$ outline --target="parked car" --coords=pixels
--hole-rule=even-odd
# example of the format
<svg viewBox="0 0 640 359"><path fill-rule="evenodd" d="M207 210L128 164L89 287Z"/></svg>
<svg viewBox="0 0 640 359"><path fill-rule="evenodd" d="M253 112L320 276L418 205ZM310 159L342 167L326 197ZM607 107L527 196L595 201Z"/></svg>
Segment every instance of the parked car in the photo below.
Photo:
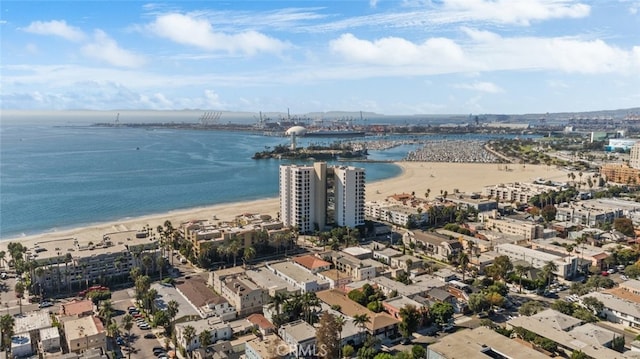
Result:
<svg viewBox="0 0 640 359"><path fill-rule="evenodd" d="M125 342L123 338L121 337L117 337L116 340L116 344L122 346L120 345L125 345Z"/></svg>
<svg viewBox="0 0 640 359"><path fill-rule="evenodd" d="M616 273L616 269L615 268L611 268L606 271L610 274L612 274Z"/></svg>
<svg viewBox="0 0 640 359"><path fill-rule="evenodd" d="M152 333L148 333L144 335L144 338L147 339L155 339L156 337L156 335Z"/></svg>
<svg viewBox="0 0 640 359"><path fill-rule="evenodd" d="M608 271L603 271L602 270L601 275L606 277L607 275L608 277L609 273Z"/></svg>
<svg viewBox="0 0 640 359"><path fill-rule="evenodd" d="M50 307L54 305L54 303L49 301L44 301L39 304L39 308L45 308Z"/></svg>

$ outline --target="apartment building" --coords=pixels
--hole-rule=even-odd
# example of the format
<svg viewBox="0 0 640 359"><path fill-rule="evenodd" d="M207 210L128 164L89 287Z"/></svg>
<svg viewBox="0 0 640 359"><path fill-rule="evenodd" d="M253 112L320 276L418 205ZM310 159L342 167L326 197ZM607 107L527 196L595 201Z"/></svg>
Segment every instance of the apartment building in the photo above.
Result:
<svg viewBox="0 0 640 359"><path fill-rule="evenodd" d="M322 229L329 225L353 227L364 224L365 171L361 168L342 166L329 167L323 162L318 162L311 166L285 165L280 166L279 184L280 206L280 216L285 226L290 227L297 227L301 233L312 233L316 228Z"/></svg>
<svg viewBox="0 0 640 359"><path fill-rule="evenodd" d="M301 293L312 292L317 292L322 290L329 289L330 283L321 279L317 276L306 270L294 262L288 261L280 261L282 262L268 263L266 267L279 277L283 279L288 283L300 289Z"/></svg>
<svg viewBox="0 0 640 359"><path fill-rule="evenodd" d="M199 255L208 249L214 248L226 244L229 240L236 239L240 241L242 248L247 248L261 242L266 242L272 246L278 246L283 243L278 243L282 236L277 236L280 234L286 234L290 232L281 221L254 219L250 221L244 216L240 216L237 221L229 223L214 223L208 220L192 221L181 224L180 229L183 235L184 239L192 244L195 256Z"/></svg>
<svg viewBox="0 0 640 359"><path fill-rule="evenodd" d="M521 261L531 264L531 267L540 269L545 266L548 262L556 263L557 271L553 273L561 278L569 279L576 275L578 268L578 257L572 254L538 250L512 244L501 244L496 246L495 251L501 255L506 255L512 262Z"/></svg>
<svg viewBox="0 0 640 359"><path fill-rule="evenodd" d="M528 241L542 237L544 228L542 225L532 222L513 219L506 219L496 218L492 216L480 216L487 230L497 231L503 234L515 236Z"/></svg>
<svg viewBox="0 0 640 359"><path fill-rule="evenodd" d="M554 190L559 190L557 186L542 184L526 183L514 182L516 183L501 184L483 187L483 195L487 197L492 198L501 202L514 203L512 202L528 203L534 196Z"/></svg>
<svg viewBox="0 0 640 359"><path fill-rule="evenodd" d="M150 273L156 271L155 261L161 257L161 253L158 249L158 240L151 236L145 231L126 231L105 234L100 241L83 240L78 238L65 238L39 241L27 249L26 256L28 260L36 263L39 270L35 272L34 282L42 289L49 293L53 292L66 291L73 287L77 288L88 283L107 283L116 279L128 278L130 270L136 266L144 270L142 258L147 255L152 258L154 265L147 269Z"/></svg>
<svg viewBox="0 0 640 359"><path fill-rule="evenodd" d="M311 325L302 320L299 320L282 325L278 331L280 337L285 342L291 353L291 357L298 358L307 358L316 357L316 329Z"/></svg>
<svg viewBox="0 0 640 359"><path fill-rule="evenodd" d="M205 330L208 330L211 334L211 342L214 343L220 340L231 340L233 333L231 326L228 322L224 322L218 318L210 318L196 321L192 321L175 324L176 338L178 345L186 350L191 351L200 347L200 340L199 335L194 336L188 344L184 336L185 327L190 326L195 329L195 333L199 334Z"/></svg>
<svg viewBox="0 0 640 359"><path fill-rule="evenodd" d="M603 164L600 169L600 175L608 181L621 184L637 184L640 178L640 169L638 168L630 167L625 164Z"/></svg>
<svg viewBox="0 0 640 359"><path fill-rule="evenodd" d="M266 290L257 285L247 277L243 275L244 276L239 276L227 277L222 284L221 289L221 295L229 301L229 304L235 308L239 317L244 317L254 313L261 313L263 305L269 301L269 296Z"/></svg>
<svg viewBox="0 0 640 359"><path fill-rule="evenodd" d="M97 317L91 316L87 316L65 321L63 325L67 345L70 352L80 353L93 348L100 348L104 353L107 349L106 336L106 332L101 321Z"/></svg>
<svg viewBox="0 0 640 359"><path fill-rule="evenodd" d="M421 211L417 208L406 205L386 202L367 202L364 209L366 216L377 220L391 223L400 226L406 226L410 223L424 223L428 222L428 213L423 207Z"/></svg>

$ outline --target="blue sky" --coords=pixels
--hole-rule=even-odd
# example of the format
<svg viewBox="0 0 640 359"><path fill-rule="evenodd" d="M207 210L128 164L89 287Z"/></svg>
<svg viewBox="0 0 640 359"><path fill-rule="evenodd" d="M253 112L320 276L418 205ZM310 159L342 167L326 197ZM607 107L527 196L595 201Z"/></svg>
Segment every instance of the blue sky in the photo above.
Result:
<svg viewBox="0 0 640 359"><path fill-rule="evenodd" d="M640 0L555 0L287 1L202 1L150 2L128 1L3 1L1 5L0 91L1 109L63 110L68 109L112 110L117 109L267 111L302 113L321 111L368 111L390 115L423 114L535 113L616 109L640 106Z"/></svg>

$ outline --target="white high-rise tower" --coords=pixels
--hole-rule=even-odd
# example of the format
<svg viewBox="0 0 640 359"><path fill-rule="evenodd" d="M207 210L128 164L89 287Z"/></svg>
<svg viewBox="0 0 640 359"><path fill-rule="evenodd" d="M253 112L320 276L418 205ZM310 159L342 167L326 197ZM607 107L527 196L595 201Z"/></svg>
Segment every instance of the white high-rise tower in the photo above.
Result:
<svg viewBox="0 0 640 359"><path fill-rule="evenodd" d="M322 230L327 226L335 225L353 227L364 224L365 180L365 172L363 168L341 166L329 167L323 162L318 162L311 166L285 165L280 166L280 217L285 226L297 226L301 233L311 233L317 229Z"/></svg>

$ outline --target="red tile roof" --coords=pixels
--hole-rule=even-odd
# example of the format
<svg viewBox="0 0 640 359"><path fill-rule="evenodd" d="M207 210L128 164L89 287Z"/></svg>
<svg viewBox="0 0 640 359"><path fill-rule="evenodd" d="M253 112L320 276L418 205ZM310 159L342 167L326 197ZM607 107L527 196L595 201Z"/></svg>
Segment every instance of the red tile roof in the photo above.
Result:
<svg viewBox="0 0 640 359"><path fill-rule="evenodd" d="M247 317L247 320L254 324L255 324L262 329L267 330L275 330L276 328L274 324L273 324L261 314L255 314L251 315Z"/></svg>
<svg viewBox="0 0 640 359"><path fill-rule="evenodd" d="M325 261L312 255L305 255L303 256L295 257L294 256L293 261L306 268L310 270L331 265L331 263Z"/></svg>
<svg viewBox="0 0 640 359"><path fill-rule="evenodd" d="M69 316L87 314L93 314L93 302L90 300L83 300L81 301L75 301L68 303L62 304L60 308L60 315Z"/></svg>

